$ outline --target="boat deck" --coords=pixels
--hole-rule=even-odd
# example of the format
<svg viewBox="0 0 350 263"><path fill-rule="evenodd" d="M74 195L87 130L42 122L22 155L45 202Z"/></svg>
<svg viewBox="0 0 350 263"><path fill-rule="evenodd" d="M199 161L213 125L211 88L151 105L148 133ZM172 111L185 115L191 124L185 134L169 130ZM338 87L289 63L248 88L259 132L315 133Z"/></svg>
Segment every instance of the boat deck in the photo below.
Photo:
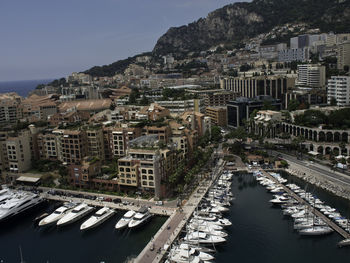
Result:
<svg viewBox="0 0 350 263"><path fill-rule="evenodd" d="M310 212L311 210L315 215L319 217L327 223L329 227L330 227L340 234L341 236L345 238L345 239L350 238L350 234L331 220L325 215L316 209L313 209L313 208L307 201L303 199L286 186L280 183L272 176L265 171L261 169L258 171L262 172L262 174L270 179L280 186L283 187L284 191L286 192L300 203L308 207Z"/></svg>

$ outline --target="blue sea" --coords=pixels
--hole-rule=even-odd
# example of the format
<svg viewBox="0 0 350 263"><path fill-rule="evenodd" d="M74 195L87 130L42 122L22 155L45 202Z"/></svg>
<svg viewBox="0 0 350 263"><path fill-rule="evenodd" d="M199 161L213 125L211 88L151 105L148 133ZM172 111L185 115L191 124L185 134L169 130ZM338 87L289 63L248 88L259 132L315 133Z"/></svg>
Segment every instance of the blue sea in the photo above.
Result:
<svg viewBox="0 0 350 263"><path fill-rule="evenodd" d="M46 84L52 81L54 79L43 79L39 80L31 80L11 81L0 81L0 93L15 92L19 95L25 97L29 94L29 92L35 89L37 85L42 84Z"/></svg>

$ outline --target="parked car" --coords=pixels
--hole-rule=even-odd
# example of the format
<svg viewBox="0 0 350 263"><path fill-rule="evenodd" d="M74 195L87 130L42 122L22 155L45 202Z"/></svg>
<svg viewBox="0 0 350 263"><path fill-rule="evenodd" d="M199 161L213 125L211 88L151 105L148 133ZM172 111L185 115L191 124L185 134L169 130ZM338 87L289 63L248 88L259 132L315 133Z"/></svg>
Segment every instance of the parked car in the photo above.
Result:
<svg viewBox="0 0 350 263"><path fill-rule="evenodd" d="M116 198L112 200L114 201L112 202L117 203L121 203L122 202L120 198Z"/></svg>

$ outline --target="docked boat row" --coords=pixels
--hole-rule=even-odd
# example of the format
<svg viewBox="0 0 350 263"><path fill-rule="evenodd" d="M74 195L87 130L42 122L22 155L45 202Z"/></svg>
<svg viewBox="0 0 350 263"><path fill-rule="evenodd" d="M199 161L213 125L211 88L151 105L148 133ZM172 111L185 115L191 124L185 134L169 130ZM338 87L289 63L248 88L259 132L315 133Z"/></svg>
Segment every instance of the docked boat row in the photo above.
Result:
<svg viewBox="0 0 350 263"><path fill-rule="evenodd" d="M174 262L183 263L187 262L196 263L207 263L212 262L216 259L213 254L217 246L225 243L228 236L228 234L225 229L233 224L227 219L223 215L228 212L233 200L234 200L231 190L231 182L233 174L225 170L218 179L208 191L207 195L202 199L192 217L187 223L185 231L185 236L181 239L171 248L166 262Z"/></svg>
<svg viewBox="0 0 350 263"><path fill-rule="evenodd" d="M287 216L294 220L294 228L300 235L313 236L317 236L329 234L335 231L321 218L315 215L315 211L316 209L322 212L330 218L337 222L339 214L334 209L327 206L318 198L302 189L298 186L294 184L287 184L285 185L309 204L307 205L301 204L282 189L281 184L288 182L278 174L272 172L271 175L280 183L277 183L263 175L261 172L254 172L257 181L269 191L273 194L273 199L269 200L271 204L280 206L284 216ZM348 224L348 220L344 223Z"/></svg>
<svg viewBox="0 0 350 263"><path fill-rule="evenodd" d="M0 195L0 222L8 219L32 208L42 203L44 200L37 194L9 188L5 186L1 186Z"/></svg>
<svg viewBox="0 0 350 263"><path fill-rule="evenodd" d="M38 224L38 226L42 227L52 225L63 226L71 224L85 217L89 214L93 212L94 208L84 203L79 203L67 202L62 205L52 212L52 213L42 217ZM122 229L126 227L133 228L139 227L147 222L151 219L152 215L147 207L142 207L137 211L128 211L117 223L115 227L117 230ZM91 216L85 221L80 225L80 230L84 231L98 226L104 222L112 217L116 212L114 209L107 207L103 207L98 210Z"/></svg>

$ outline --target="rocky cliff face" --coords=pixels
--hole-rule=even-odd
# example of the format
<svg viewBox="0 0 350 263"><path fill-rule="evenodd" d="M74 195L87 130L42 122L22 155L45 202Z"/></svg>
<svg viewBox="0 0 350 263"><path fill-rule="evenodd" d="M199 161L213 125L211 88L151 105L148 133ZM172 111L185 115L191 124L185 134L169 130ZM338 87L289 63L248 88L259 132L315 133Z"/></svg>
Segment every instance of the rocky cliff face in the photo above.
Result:
<svg viewBox="0 0 350 263"><path fill-rule="evenodd" d="M261 33L265 33L277 26L289 23L298 23L302 22L314 28L320 28L322 32L333 31L337 33L350 31L350 0L255 0L249 3L237 3L229 5L208 14L208 16L185 26L170 28L158 41L153 51L155 54L180 53L203 50L215 45L222 43L232 43L239 42L246 38L253 37Z"/></svg>

